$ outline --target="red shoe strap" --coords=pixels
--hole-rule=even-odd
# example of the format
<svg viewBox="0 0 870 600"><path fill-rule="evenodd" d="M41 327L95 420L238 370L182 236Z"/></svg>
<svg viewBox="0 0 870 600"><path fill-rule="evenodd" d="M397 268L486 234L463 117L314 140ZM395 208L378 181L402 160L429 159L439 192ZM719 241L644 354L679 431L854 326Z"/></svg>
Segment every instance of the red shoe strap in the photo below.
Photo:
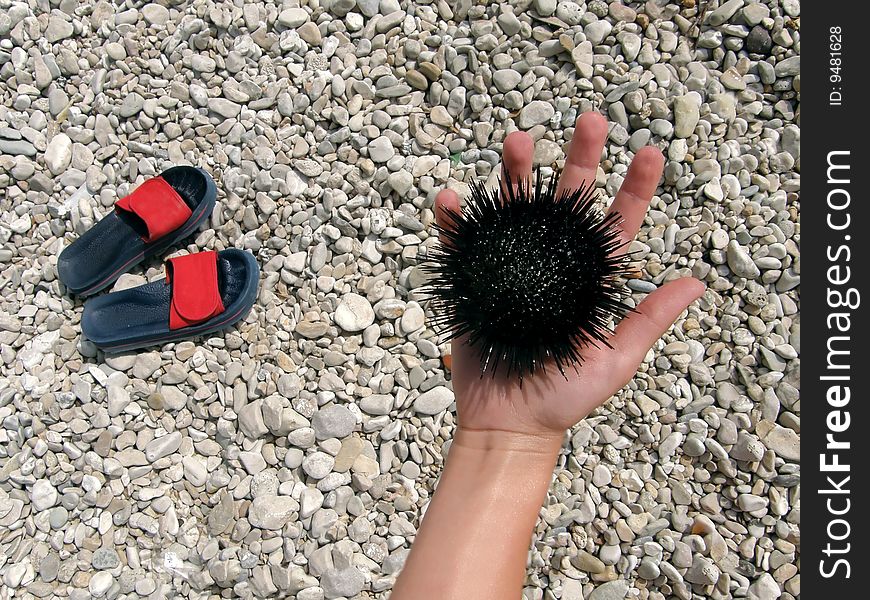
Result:
<svg viewBox="0 0 870 600"><path fill-rule="evenodd" d="M192 212L173 187L161 177L155 177L146 181L129 195L119 200L114 204L117 210L133 213L143 221L147 229L147 235L141 237L145 242L150 243L181 227L190 218Z"/></svg>
<svg viewBox="0 0 870 600"><path fill-rule="evenodd" d="M203 322L225 311L218 286L217 267L217 253L213 251L207 251L169 259L166 266L167 282L171 284L170 323L171 331Z"/></svg>

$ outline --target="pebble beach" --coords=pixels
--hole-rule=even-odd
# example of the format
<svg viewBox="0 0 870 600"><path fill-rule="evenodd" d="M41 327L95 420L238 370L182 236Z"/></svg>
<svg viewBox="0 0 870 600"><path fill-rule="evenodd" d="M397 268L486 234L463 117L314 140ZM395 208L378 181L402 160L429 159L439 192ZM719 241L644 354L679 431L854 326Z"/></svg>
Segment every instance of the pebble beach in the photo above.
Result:
<svg viewBox="0 0 870 600"><path fill-rule="evenodd" d="M433 208L436 193L447 186L464 198L475 180L496 187L504 136L521 129L535 139L535 163L545 177L561 166L578 115L591 110L605 114L611 125L597 180L604 206L615 196L636 150L651 144L665 153L664 175L636 242L630 304L678 276L697 276L708 289L655 345L628 386L568 433L531 542L523 600L793 600L800 597L800 4L797 0L563 1L382 0L160 1L0 0L0 598L212 599L387 600L438 480L456 424L450 348L433 330L421 264L438 243ZM203 167L218 184L218 204L206 225L169 255L237 247L254 253L262 269L258 300L243 322L219 334L121 354L105 354L81 335L82 299L68 295L57 277L57 255L143 181L178 163ZM163 256L152 258L117 280L109 292L164 277Z"/></svg>

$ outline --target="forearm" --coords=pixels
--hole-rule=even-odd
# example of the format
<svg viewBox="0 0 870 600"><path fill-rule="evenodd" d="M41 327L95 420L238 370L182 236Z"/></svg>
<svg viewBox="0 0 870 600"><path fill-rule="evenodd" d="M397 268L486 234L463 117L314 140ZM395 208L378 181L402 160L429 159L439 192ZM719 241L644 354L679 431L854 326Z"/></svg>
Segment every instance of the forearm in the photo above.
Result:
<svg viewBox="0 0 870 600"><path fill-rule="evenodd" d="M532 532L550 481L562 438L459 430L455 438L434 496L424 517L405 567L395 585L391 600L450 600L454 599L497 600L519 599Z"/></svg>

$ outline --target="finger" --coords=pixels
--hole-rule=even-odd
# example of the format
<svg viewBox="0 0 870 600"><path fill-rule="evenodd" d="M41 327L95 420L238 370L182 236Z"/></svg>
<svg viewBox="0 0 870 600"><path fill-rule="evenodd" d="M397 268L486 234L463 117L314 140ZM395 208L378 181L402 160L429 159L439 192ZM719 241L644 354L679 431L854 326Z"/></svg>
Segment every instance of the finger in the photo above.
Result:
<svg viewBox="0 0 870 600"><path fill-rule="evenodd" d="M648 350L668 329L685 309L695 300L703 294L706 288L702 282L691 277L685 277L670 282L653 291L638 307L635 312L631 313L620 322L609 341L616 352L620 353L633 370L642 361Z"/></svg>
<svg viewBox="0 0 870 600"><path fill-rule="evenodd" d="M525 132L516 131L509 134L504 141L502 157L502 194L507 196L509 190L507 186L510 182L511 191L515 192L520 184L528 185L531 179L534 151L534 140Z"/></svg>
<svg viewBox="0 0 870 600"><path fill-rule="evenodd" d="M607 120L600 114L595 112L588 112L583 114L577 119L573 136L568 149L568 154L557 189L557 194L566 189L577 189L585 182L594 183L598 167L608 132Z"/></svg>
<svg viewBox="0 0 870 600"><path fill-rule="evenodd" d="M449 213L461 213L460 202L457 193L449 189L443 189L437 195L435 201L435 213L436 223L443 229L452 230L454 227L454 223Z"/></svg>
<svg viewBox="0 0 870 600"><path fill-rule="evenodd" d="M651 199L661 178L664 164L664 158L661 152L656 147L648 146L639 150L632 161L625 179L614 201L609 209L608 213L618 212L621 216L620 231L620 241L625 244L630 243L635 237L644 219Z"/></svg>

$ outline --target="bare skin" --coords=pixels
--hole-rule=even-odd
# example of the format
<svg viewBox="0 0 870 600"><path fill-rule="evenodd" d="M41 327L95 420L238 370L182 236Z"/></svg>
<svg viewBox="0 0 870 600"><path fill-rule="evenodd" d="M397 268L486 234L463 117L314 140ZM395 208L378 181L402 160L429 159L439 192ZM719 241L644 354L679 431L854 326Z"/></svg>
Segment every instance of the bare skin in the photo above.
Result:
<svg viewBox="0 0 870 600"><path fill-rule="evenodd" d="M507 375L503 366L480 379L477 353L461 339L453 341L453 387L456 397L458 425L446 465L433 498L428 507L407 562L394 587L391 600L501 600L520 597L531 536L566 430L575 425L629 382L649 349L692 302L704 293L704 284L691 277L670 281L653 292L629 315L619 323L609 341L610 345L583 349L584 362L566 370L567 379L552 363L543 371L524 378L522 388L517 377ZM624 182L609 210L621 214L621 239L626 242L634 240L662 174L664 159L658 148L646 147L636 153ZM574 189L585 181L593 181L607 135L607 121L598 113L586 113L578 119L558 189ZM531 177L534 141L525 133L516 131L507 136L503 149L503 168L513 177ZM436 198L436 218L442 227L450 226L443 210L460 211L459 197L451 190L442 190Z"/></svg>

